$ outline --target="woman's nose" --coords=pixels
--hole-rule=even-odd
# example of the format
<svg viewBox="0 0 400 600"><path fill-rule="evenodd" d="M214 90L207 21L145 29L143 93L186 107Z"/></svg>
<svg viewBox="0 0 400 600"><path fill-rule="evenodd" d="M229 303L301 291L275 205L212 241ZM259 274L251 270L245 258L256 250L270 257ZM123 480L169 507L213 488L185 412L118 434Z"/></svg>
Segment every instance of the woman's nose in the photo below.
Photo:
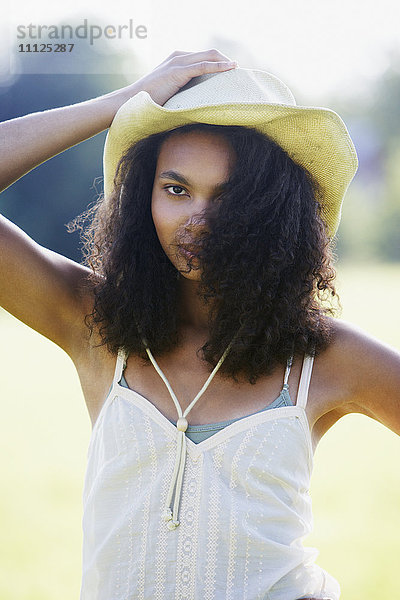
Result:
<svg viewBox="0 0 400 600"><path fill-rule="evenodd" d="M202 229L206 227L207 217L206 213L210 203L209 199L200 199L192 203L190 212L188 216L188 221L187 226L195 228L200 228Z"/></svg>
<svg viewBox="0 0 400 600"><path fill-rule="evenodd" d="M184 229L183 238L189 243L200 243L202 236L208 232L208 229L204 220L205 219L193 219L184 225Z"/></svg>

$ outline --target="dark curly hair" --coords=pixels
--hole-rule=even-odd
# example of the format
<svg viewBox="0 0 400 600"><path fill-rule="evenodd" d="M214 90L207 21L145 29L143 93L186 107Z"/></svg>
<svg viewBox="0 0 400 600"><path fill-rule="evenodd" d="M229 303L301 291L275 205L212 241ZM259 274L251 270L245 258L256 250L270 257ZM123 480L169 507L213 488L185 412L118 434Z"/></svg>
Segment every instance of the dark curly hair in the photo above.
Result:
<svg viewBox="0 0 400 600"><path fill-rule="evenodd" d="M196 123L147 137L134 144L120 160L114 182L114 191L106 200L102 194L96 204L73 222L71 227L82 231L86 262L93 270L94 307L86 322L92 332L97 327L103 344L113 353L122 348L147 360L142 337L154 353L166 353L179 344L179 274L164 252L158 239L151 215L151 196L158 155L162 144L172 132L205 131L224 136L236 153L236 161L226 186L207 212L207 231L202 236L200 257L202 266L200 292L203 299L210 307L209 338L199 351L210 367L215 365L233 338L233 344L219 372L237 380L240 374L254 384L259 376L270 374L278 364L285 365L290 355L301 355L305 352L317 354L329 344L331 333L330 316L335 314L334 302L336 294L334 284L333 249L321 216L321 193L316 182L304 168L296 164L279 145L255 129L238 126L220 126Z"/></svg>

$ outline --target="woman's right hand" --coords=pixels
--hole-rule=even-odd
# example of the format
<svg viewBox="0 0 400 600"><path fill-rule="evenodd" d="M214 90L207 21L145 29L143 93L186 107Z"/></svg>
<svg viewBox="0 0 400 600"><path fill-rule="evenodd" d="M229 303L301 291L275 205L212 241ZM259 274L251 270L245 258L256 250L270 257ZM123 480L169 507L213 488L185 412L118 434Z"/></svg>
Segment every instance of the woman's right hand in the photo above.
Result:
<svg viewBox="0 0 400 600"><path fill-rule="evenodd" d="M171 54L151 72L143 77L127 88L132 90L132 95L142 90L147 91L157 104L162 105L192 78L207 73L214 73L231 69L238 65L236 61L232 61L225 55L215 49L211 49L206 51L196 52L191 52L175 51Z"/></svg>

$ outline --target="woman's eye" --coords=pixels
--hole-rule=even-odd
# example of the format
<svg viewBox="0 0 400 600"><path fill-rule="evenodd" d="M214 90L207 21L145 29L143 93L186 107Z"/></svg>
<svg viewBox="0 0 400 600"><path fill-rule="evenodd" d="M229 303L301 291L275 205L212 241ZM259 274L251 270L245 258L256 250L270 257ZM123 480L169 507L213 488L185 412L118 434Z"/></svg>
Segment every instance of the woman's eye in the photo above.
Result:
<svg viewBox="0 0 400 600"><path fill-rule="evenodd" d="M185 195L186 190L183 187L175 185L169 185L171 186L166 186L165 188L169 194L174 196L181 195ZM172 192L170 191L168 190L172 190ZM184 192L183 194L180 192Z"/></svg>

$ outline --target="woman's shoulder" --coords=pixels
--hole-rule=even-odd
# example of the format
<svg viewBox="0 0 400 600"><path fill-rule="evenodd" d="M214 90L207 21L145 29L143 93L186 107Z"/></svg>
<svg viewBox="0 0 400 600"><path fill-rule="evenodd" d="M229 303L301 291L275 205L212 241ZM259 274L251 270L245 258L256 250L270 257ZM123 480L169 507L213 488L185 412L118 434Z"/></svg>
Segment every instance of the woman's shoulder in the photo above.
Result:
<svg viewBox="0 0 400 600"><path fill-rule="evenodd" d="M343 390L343 402L347 412L357 412L365 414L381 422L396 432L400 432L400 351L384 342L357 326L341 319L331 319L332 332L331 341L327 349L321 354L319 362L320 369L326 369L338 390Z"/></svg>
<svg viewBox="0 0 400 600"><path fill-rule="evenodd" d="M396 372L400 380L400 354L399 350L390 346L356 325L345 320L329 318L331 331L330 340L326 349L317 357L317 361L322 368L338 381L342 382L349 389L365 390L375 378L379 382L385 378L393 377Z"/></svg>
<svg viewBox="0 0 400 600"><path fill-rule="evenodd" d="M350 362L354 366L358 364L360 367L374 358L378 358L379 355L383 357L390 354L400 356L400 352L379 339L365 330L350 322L341 319L329 318L331 333L330 341L327 349L327 353L331 358L334 357L340 361Z"/></svg>

